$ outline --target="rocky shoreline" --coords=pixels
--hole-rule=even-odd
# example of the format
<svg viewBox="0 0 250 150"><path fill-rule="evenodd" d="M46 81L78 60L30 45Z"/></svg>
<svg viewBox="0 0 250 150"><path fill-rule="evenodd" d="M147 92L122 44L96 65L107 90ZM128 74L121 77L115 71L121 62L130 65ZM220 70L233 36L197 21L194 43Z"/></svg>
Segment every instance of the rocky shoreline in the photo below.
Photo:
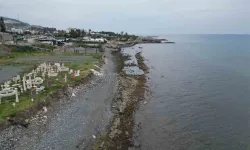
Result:
<svg viewBox="0 0 250 150"><path fill-rule="evenodd" d="M14 116L12 116L8 117L7 121L4 121L0 122L0 132L9 127L13 125L19 125L24 127L27 128L29 124L29 119L33 117L34 115L38 113L45 107L54 107L54 103L58 102L62 97L70 97L72 93L72 89L85 84L89 81L90 81L93 76L93 73L89 73L86 77L82 78L78 81L71 84L65 85L58 89L57 90L57 91L51 94L50 94L41 101L39 101L35 103L29 108L25 110L19 112Z"/></svg>
<svg viewBox="0 0 250 150"><path fill-rule="evenodd" d="M70 85L66 85L57 90L55 93L49 95L42 101L40 101L32 105L29 109L19 112L16 116L10 117L9 117L7 122L2 122L0 125L0 148L7 149L12 149L27 131L27 129L32 130L32 132L36 132L37 129L37 134L41 128L44 128L48 120L48 116L52 115L52 112L57 108L60 100L60 105L65 105L69 103L69 97L71 97L74 89L77 89L83 86L87 83L92 79L93 75L91 72L89 75L79 81L74 83Z"/></svg>
<svg viewBox="0 0 250 150"><path fill-rule="evenodd" d="M113 114L111 120L106 120L110 123L105 130L98 131L99 135L93 135L92 139L87 139L85 137L79 140L75 146L76 149L82 148L87 149L127 149L133 145L133 130L135 125L134 122L134 114L139 102L143 101L146 88L146 74L133 76L125 74L121 69L125 66L124 62L129 58L123 55L119 52L114 54L119 56L113 56L116 60L116 66L118 71L117 82L117 87L116 94L110 97L103 93L110 99L111 103L110 107ZM87 77L78 82L73 85L68 85L58 89L56 93L48 96L46 100L38 103L28 110L24 111L17 116L10 118L9 122L1 125L2 128L0 138L0 147L3 149L20 149L19 146L26 148L35 149L37 145L41 140L48 129L48 125L53 120L58 118L57 113L62 111L60 109L68 106L75 102L71 100L73 90L82 89L91 89L93 75L89 74ZM138 63L138 67L145 72L149 71L140 53L136 53L136 58ZM85 128L96 128L91 124L98 125L103 118L96 117L90 120L94 123L89 122L90 124L86 123ZM100 103L95 107L104 107L97 99L94 103L95 97L91 98L89 97L87 102L97 104L96 102ZM89 135L95 134L92 130L87 133L88 138L90 138ZM103 90L106 88L100 87L99 90ZM56 129L52 128L53 132L57 131ZM75 126L80 123L74 122ZM110 79L115 77L109 75ZM94 113L97 110L90 110ZM113 83L109 83L111 88ZM20 145L20 141L25 143ZM102 79L104 82L110 82ZM86 102L78 102L82 104ZM56 149L60 149L59 145ZM72 108L73 110L79 108ZM104 114L101 111L100 114ZM74 144L70 146L74 147ZM48 145L49 148L52 145ZM112 57L107 55L105 56ZM28 143L32 142L32 144Z"/></svg>
<svg viewBox="0 0 250 150"><path fill-rule="evenodd" d="M119 86L119 92L117 98L113 100L113 104L112 105L113 109L114 117L107 129L107 131L99 135L93 148L94 150L99 149L105 150L114 149L129 149L129 147L135 146L133 143L133 132L135 124L134 121L134 113L139 103L144 100L145 93L146 87L146 74L133 76L125 74L120 68L119 78L118 76ZM138 63L138 67L146 73L148 72L148 67L144 63L144 59L139 51L135 56ZM125 65L124 63L127 59L127 57L120 54L118 57L121 64L122 69Z"/></svg>

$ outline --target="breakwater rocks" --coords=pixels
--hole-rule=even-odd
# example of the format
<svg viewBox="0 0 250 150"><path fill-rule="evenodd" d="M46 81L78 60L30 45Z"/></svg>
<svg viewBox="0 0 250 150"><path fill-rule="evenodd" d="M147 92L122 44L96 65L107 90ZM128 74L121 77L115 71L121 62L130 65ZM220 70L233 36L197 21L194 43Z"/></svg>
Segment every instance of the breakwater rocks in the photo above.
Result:
<svg viewBox="0 0 250 150"><path fill-rule="evenodd" d="M121 70L118 77L119 85L119 89L118 93L117 98L113 100L112 105L112 109L114 114L115 114L113 119L110 124L106 132L99 135L93 148L94 149L115 149L120 150L127 149L133 146L133 141L134 117L134 113L140 101L143 101L146 88L146 77L145 72L148 72L148 69L144 63L143 56L142 58L141 53L129 54L122 52L121 59L120 59L123 66ZM137 67L140 71L136 73L136 71L132 73L127 71L128 67L133 68ZM135 58L134 63L130 64L124 63Z"/></svg>
<svg viewBox="0 0 250 150"><path fill-rule="evenodd" d="M163 43L170 44L174 44L175 42L168 41L167 39L160 39L153 37L142 37L141 40L140 44L141 43Z"/></svg>

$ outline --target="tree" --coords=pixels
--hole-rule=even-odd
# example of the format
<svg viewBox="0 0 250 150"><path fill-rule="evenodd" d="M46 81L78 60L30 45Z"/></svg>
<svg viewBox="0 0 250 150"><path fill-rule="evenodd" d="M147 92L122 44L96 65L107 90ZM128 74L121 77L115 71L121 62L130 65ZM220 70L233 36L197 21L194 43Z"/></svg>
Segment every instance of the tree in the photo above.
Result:
<svg viewBox="0 0 250 150"><path fill-rule="evenodd" d="M31 35L31 32L29 31L24 31L24 35Z"/></svg>
<svg viewBox="0 0 250 150"><path fill-rule="evenodd" d="M64 33L64 39L66 43L68 37L67 33Z"/></svg>
<svg viewBox="0 0 250 150"><path fill-rule="evenodd" d="M77 37L77 33L73 28L72 31L71 29L69 33L71 38L76 38Z"/></svg>
<svg viewBox="0 0 250 150"><path fill-rule="evenodd" d="M6 32L6 29L5 24L2 16L0 19L0 26L1 32Z"/></svg>
<svg viewBox="0 0 250 150"><path fill-rule="evenodd" d="M79 37L81 36L81 30L80 29L76 29L75 33L76 31L76 36Z"/></svg>
<svg viewBox="0 0 250 150"><path fill-rule="evenodd" d="M81 31L81 36L83 36L83 38L86 34L84 30Z"/></svg>
<svg viewBox="0 0 250 150"><path fill-rule="evenodd" d="M127 38L128 37L128 33L126 32L124 36Z"/></svg>
<svg viewBox="0 0 250 150"><path fill-rule="evenodd" d="M91 29L89 29L89 37L90 35Z"/></svg>

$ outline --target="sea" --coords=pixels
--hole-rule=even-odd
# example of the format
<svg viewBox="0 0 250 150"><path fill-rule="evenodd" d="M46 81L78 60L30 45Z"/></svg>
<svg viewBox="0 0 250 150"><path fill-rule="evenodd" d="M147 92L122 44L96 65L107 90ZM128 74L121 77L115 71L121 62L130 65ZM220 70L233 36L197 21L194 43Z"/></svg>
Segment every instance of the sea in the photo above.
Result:
<svg viewBox="0 0 250 150"><path fill-rule="evenodd" d="M149 72L147 75L147 89L145 101L141 103L135 114L134 143L135 147L131 149L154 150L245 150L250 149L250 35L166 35L161 37L177 43L173 44L148 44L136 45L135 47L140 46L146 64L149 68ZM134 51L134 48L127 48L126 51Z"/></svg>

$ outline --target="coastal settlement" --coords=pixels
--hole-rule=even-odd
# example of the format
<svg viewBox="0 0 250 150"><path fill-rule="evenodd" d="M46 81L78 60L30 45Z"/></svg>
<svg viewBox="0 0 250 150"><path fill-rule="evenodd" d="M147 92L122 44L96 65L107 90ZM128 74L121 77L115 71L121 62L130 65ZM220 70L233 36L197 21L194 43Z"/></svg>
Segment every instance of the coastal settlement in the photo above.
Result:
<svg viewBox="0 0 250 150"><path fill-rule="evenodd" d="M159 39L152 37L142 37L122 32L118 33L107 31L96 31L73 28L69 28L65 30L56 30L56 28L52 28L37 26L31 26L25 29L12 27L10 28L6 27L1 17L0 28L0 77L1 88L0 93L0 132L7 133L12 126L20 126L27 129L34 119L41 112L46 113L48 109L53 111L54 105L58 105L57 101L61 101L59 95L65 95L65 97L73 97L77 94L73 90L80 85L86 84L91 81L93 76L97 76L101 77L104 73L103 66L107 65L107 59L115 58L114 62L118 76L118 87L115 95L110 105L113 115L105 130L101 131L95 136L93 136L95 140L88 144L86 149L122 149L126 149L133 145L131 141L134 126L133 119L133 113L138 103L143 100L145 92L145 86L146 78L145 74L148 70L147 66L143 63L143 57L138 53L134 56L137 60L137 64L125 64L125 61L130 59L131 56L125 55L121 52L123 48L135 46L142 43L174 43L163 39ZM13 136L14 140L10 143L7 142L9 137L0 137L0 145L7 149L14 148L22 137ZM144 72L141 74L129 74L123 69L126 67L134 67L136 66ZM86 148L81 142L76 147ZM113 56L107 58L110 52ZM135 71L130 69L130 73Z"/></svg>

